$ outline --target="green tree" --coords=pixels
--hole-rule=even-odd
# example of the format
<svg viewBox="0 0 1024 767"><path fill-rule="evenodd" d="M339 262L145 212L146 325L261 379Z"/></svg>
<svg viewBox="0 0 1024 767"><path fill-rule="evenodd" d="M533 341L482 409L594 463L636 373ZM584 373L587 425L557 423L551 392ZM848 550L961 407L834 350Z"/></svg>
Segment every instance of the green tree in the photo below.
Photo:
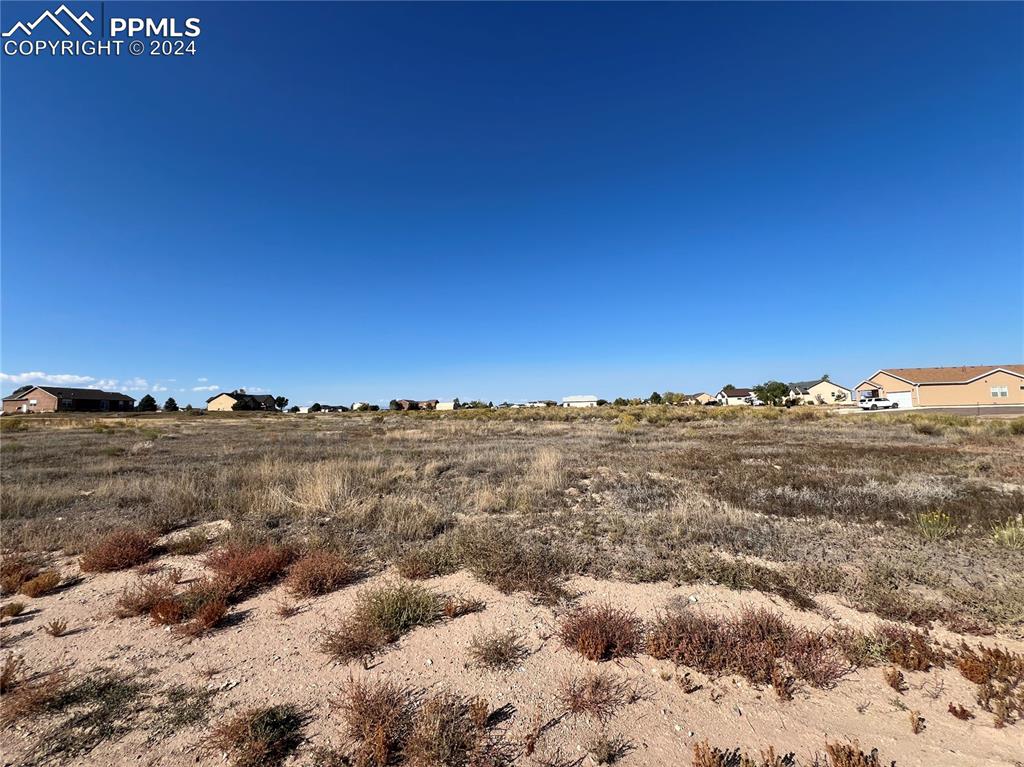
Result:
<svg viewBox="0 0 1024 767"><path fill-rule="evenodd" d="M300 412L300 408L297 406L292 406L289 410L288 412L292 413L296 413Z"/></svg>
<svg viewBox="0 0 1024 767"><path fill-rule="evenodd" d="M164 404L163 409L166 412L177 412L180 408L173 397L169 397Z"/></svg>
<svg viewBox="0 0 1024 767"><path fill-rule="evenodd" d="M778 406L782 404L789 395L789 386L781 382L772 380L754 387L752 391L758 399L765 403Z"/></svg>
<svg viewBox="0 0 1024 767"><path fill-rule="evenodd" d="M193 407L190 402L184 409L187 412L192 412L193 408Z"/></svg>
<svg viewBox="0 0 1024 767"><path fill-rule="evenodd" d="M283 411L287 406L289 401L288 398L281 396L277 396L275 399L275 404L278 409Z"/></svg>
<svg viewBox="0 0 1024 767"><path fill-rule="evenodd" d="M618 397L613 401L613 405L619 407L626 406L630 403L624 397Z"/></svg>
<svg viewBox="0 0 1024 767"><path fill-rule="evenodd" d="M657 391L653 391L648 400L651 404L662 404L662 397Z"/></svg>
<svg viewBox="0 0 1024 767"><path fill-rule="evenodd" d="M737 388L733 385L731 384L726 384L726 385L722 387L722 391L727 392L733 391Z"/></svg>
<svg viewBox="0 0 1024 767"><path fill-rule="evenodd" d="M154 398L149 394L145 394L139 401L137 405L137 410L140 412L155 412L157 409L157 404Z"/></svg>
<svg viewBox="0 0 1024 767"><path fill-rule="evenodd" d="M242 395L235 395L240 397L232 406L232 411L247 411L253 409L252 401L246 396Z"/></svg>
<svg viewBox="0 0 1024 767"><path fill-rule="evenodd" d="M310 406L309 411L312 413L321 412L322 408L321 404L317 402Z"/></svg>

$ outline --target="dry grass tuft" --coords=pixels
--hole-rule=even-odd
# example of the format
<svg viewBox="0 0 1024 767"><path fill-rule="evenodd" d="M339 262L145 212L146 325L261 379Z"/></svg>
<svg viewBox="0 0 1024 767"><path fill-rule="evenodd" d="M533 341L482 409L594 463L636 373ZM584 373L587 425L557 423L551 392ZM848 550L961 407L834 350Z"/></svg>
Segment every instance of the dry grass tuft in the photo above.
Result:
<svg viewBox="0 0 1024 767"><path fill-rule="evenodd" d="M525 540L522 534L510 526L485 524L464 528L456 541L460 558L476 577L492 585L504 594L527 591L543 604L556 604L567 596L561 582L567 567L563 556L548 544Z"/></svg>
<svg viewBox="0 0 1024 767"><path fill-rule="evenodd" d="M490 767L505 763L504 753L500 745L490 739L487 730L489 708L486 702L478 698L466 698L447 692L442 692L428 698L415 712L413 726L403 750L404 761L414 767L447 767L453 765L486 765Z"/></svg>
<svg viewBox="0 0 1024 767"><path fill-rule="evenodd" d="M405 578L417 580L431 578L456 572L461 565L458 554L450 541L445 536L441 539L418 547L409 549L396 560L395 564L400 575Z"/></svg>
<svg viewBox="0 0 1024 767"><path fill-rule="evenodd" d="M855 740L852 744L840 743L826 743L826 754L828 761L820 767L885 767L878 757L878 750L874 749L867 754L860 750L859 743ZM891 767L895 767L895 762L891 762Z"/></svg>
<svg viewBox="0 0 1024 767"><path fill-rule="evenodd" d="M606 605L593 607L584 607L570 613L562 623L559 634L565 646L575 650L590 661L602 661L634 656L643 648L644 624L633 612Z"/></svg>
<svg viewBox="0 0 1024 767"><path fill-rule="evenodd" d="M301 743L301 730L305 719L296 707L287 705L248 709L216 727L209 736L207 743L209 747L226 753L234 767L270 767L281 764Z"/></svg>
<svg viewBox="0 0 1024 767"><path fill-rule="evenodd" d="M443 598L441 604L441 611L444 616L449 619L454 619L466 615L483 611L486 607L486 603L481 600L465 597L448 595Z"/></svg>
<svg viewBox="0 0 1024 767"><path fill-rule="evenodd" d="M83 572L108 572L127 569L148 561L155 553L154 546L157 536L151 532L143 532L123 527L106 535L95 545L87 549L80 560L80 567Z"/></svg>
<svg viewBox="0 0 1024 767"><path fill-rule="evenodd" d="M332 704L343 713L346 724L346 736L354 747L354 759L356 767L384 767L397 760L412 730L413 716L413 705L410 692L386 680L372 681L350 679L343 689L341 697Z"/></svg>
<svg viewBox="0 0 1024 767"><path fill-rule="evenodd" d="M609 721L619 708L638 699L638 691L625 681L608 672L601 671L588 674L582 677L571 676L562 683L558 692L558 699L568 715L575 716L587 716L602 723Z"/></svg>
<svg viewBox="0 0 1024 767"><path fill-rule="evenodd" d="M22 595L32 598L43 596L53 591L60 585L61 577L59 573L53 570L44 570L34 577L21 584L19 591Z"/></svg>
<svg viewBox="0 0 1024 767"><path fill-rule="evenodd" d="M21 615L24 611L26 606L24 602L13 601L15 602L10 602L0 607L0 619Z"/></svg>
<svg viewBox="0 0 1024 767"><path fill-rule="evenodd" d="M44 626L44 631L51 636L56 637L60 637L67 633L68 624L66 619L60 618L53 619Z"/></svg>
<svg viewBox="0 0 1024 767"><path fill-rule="evenodd" d="M26 676L24 664L21 660L8 657L0 673L0 693L0 723L10 724L40 713L65 690L68 682L66 674L61 670L55 670L31 677Z"/></svg>
<svg viewBox="0 0 1024 767"><path fill-rule="evenodd" d="M587 752L598 765L611 765L620 761L631 749L631 743L620 737L611 737L603 735L587 745Z"/></svg>
<svg viewBox="0 0 1024 767"><path fill-rule="evenodd" d="M514 667L527 657L529 653L519 634L513 630L505 630L475 635L470 642L468 653L474 664L479 667L495 670L506 670Z"/></svg>
<svg viewBox="0 0 1024 767"><path fill-rule="evenodd" d="M911 730L912 734L920 734L926 728L926 724L925 720L917 710L912 710L909 715Z"/></svg>
<svg viewBox="0 0 1024 767"><path fill-rule="evenodd" d="M176 580L173 576L159 576L145 579L139 579L134 586L126 586L119 597L115 605L115 614L122 618L133 617L150 614L156 605L173 599L175 590Z"/></svg>
<svg viewBox="0 0 1024 767"><path fill-rule="evenodd" d="M783 756L777 756L771 747L761 753L761 757L753 757L741 752L739 748L731 750L722 750L716 747L711 747L708 742L695 744L693 748L693 767L796 767L795 754L790 753Z"/></svg>
<svg viewBox="0 0 1024 767"><path fill-rule="evenodd" d="M352 583L360 577L361 571L359 566L352 556L325 550L314 550L301 557L291 568L285 582L287 589L298 597L311 597L323 595L339 589Z"/></svg>
<svg viewBox="0 0 1024 767"><path fill-rule="evenodd" d="M337 628L323 631L321 635L321 650L342 660L366 659L416 627L433 623L441 617L441 600L438 595L415 584L396 584L366 589L358 594L353 612L343 620Z"/></svg>

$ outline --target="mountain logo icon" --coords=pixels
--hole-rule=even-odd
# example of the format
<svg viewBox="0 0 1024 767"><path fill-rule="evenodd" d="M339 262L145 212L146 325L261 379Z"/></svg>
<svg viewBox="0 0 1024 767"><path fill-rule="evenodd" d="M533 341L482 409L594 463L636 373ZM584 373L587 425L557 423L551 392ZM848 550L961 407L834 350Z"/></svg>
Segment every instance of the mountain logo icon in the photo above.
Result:
<svg viewBox="0 0 1024 767"><path fill-rule="evenodd" d="M92 22L96 19L88 11L76 16L66 5L62 4L55 11L45 10L35 21L27 23L18 20L9 30L2 33L2 38L13 37L18 30L27 36L31 36L37 27L45 20L49 20L67 36L71 36L73 26L76 26L90 36L94 33L84 22Z"/></svg>

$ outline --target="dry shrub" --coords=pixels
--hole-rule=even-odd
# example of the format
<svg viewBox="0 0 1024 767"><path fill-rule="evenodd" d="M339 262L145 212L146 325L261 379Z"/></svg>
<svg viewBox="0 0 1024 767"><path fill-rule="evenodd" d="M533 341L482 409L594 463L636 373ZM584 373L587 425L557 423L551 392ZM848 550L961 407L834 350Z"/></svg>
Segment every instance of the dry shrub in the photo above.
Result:
<svg viewBox="0 0 1024 767"><path fill-rule="evenodd" d="M829 761L821 767L885 767L878 757L878 750L874 749L866 754L860 750L859 743L855 740L852 744L840 743L826 743L826 754ZM891 767L895 767L896 763L892 761Z"/></svg>
<svg viewBox="0 0 1024 767"><path fill-rule="evenodd" d="M0 698L0 723L11 724L20 720L40 713L66 689L68 681L66 674L61 670L55 670L31 677L25 677L23 664L8 658L0 674L3 678L3 694Z"/></svg>
<svg viewBox="0 0 1024 767"><path fill-rule="evenodd" d="M22 553L12 553L4 556L0 562L0 595L16 594L24 583L36 577L40 571L40 566L38 560Z"/></svg>
<svg viewBox="0 0 1024 767"><path fill-rule="evenodd" d="M729 673L739 674L756 685L772 685L784 700L791 696L794 681L798 679L817 687L830 687L846 672L839 649L826 636L793 626L776 613L763 609L746 609L733 619L720 618L687 611L678 614L662 616L652 626L648 636L647 651L655 658L672 660L676 665L685 665L713 676Z"/></svg>
<svg viewBox="0 0 1024 767"><path fill-rule="evenodd" d="M925 720L917 710L912 710L909 715L911 730L912 734L920 734L926 728L926 724Z"/></svg>
<svg viewBox="0 0 1024 767"><path fill-rule="evenodd" d="M901 694L908 689L903 673L894 667L890 666L884 670L884 677L887 685L896 691Z"/></svg>
<svg viewBox="0 0 1024 767"><path fill-rule="evenodd" d="M126 569L140 564L150 559L155 554L154 547L156 536L153 532L142 532L128 528L122 528L106 535L95 545L87 549L80 560L80 567L83 572L108 572Z"/></svg>
<svg viewBox="0 0 1024 767"><path fill-rule="evenodd" d="M296 707L289 705L279 705L274 707L252 708L239 713L229 720L218 725L211 733L208 739L208 746L226 753L235 767L270 767L281 764L301 743L301 729L305 719Z"/></svg>
<svg viewBox="0 0 1024 767"><path fill-rule="evenodd" d="M443 598L441 602L441 611L444 616L449 619L457 618L469 614L481 612L485 609L486 603L481 600L465 597L448 595Z"/></svg>
<svg viewBox="0 0 1024 767"><path fill-rule="evenodd" d="M64 618L55 618L44 626L44 631L51 636L56 637L63 636L67 631L68 622Z"/></svg>
<svg viewBox="0 0 1024 767"><path fill-rule="evenodd" d="M611 719L620 707L637 699L638 694L635 688L611 673L600 671L580 677L573 676L568 678L562 683L558 692L558 699L568 715L575 716L587 716L604 723Z"/></svg>
<svg viewBox="0 0 1024 767"><path fill-rule="evenodd" d="M346 724L346 736L354 747L354 759L356 767L384 767L398 758L412 730L413 705L410 692L386 680L372 681L350 679L343 689L341 697L333 703L343 714Z"/></svg>
<svg viewBox="0 0 1024 767"><path fill-rule="evenodd" d="M194 638L205 635L217 626L226 615L228 611L228 604L225 598L221 598L206 602L199 607L193 615L191 620L179 627L178 632L183 635Z"/></svg>
<svg viewBox="0 0 1024 767"><path fill-rule="evenodd" d="M614 764L621 760L632 748L631 743L620 737L611 737L603 735L587 745L587 752L598 765L609 765Z"/></svg>
<svg viewBox="0 0 1024 767"><path fill-rule="evenodd" d="M22 583L19 589L20 594L33 598L39 597L51 592L59 586L61 581L61 577L59 573L53 570L44 570L34 577Z"/></svg>
<svg viewBox="0 0 1024 767"><path fill-rule="evenodd" d="M438 620L441 614L441 601L437 595L415 584L398 584L366 589L357 595L353 612L342 621L338 628L323 631L321 635L321 650L342 660L351 660L370 657L384 646L393 642L415 627L432 623Z"/></svg>
<svg viewBox="0 0 1024 767"><path fill-rule="evenodd" d="M20 679L24 669L24 660L11 654L6 658L2 667L0 667L0 695L6 694L12 690L17 684Z"/></svg>
<svg viewBox="0 0 1024 767"><path fill-rule="evenodd" d="M974 718L974 715L967 709L961 705L950 702L947 709L950 714L961 720L966 721Z"/></svg>
<svg viewBox="0 0 1024 767"><path fill-rule="evenodd" d="M993 713L996 727L1002 727L1024 719L1024 656L998 647L980 646L974 649L963 642L959 650L956 665L962 676L978 685L977 702L986 711Z"/></svg>
<svg viewBox="0 0 1024 767"><path fill-rule="evenodd" d="M120 618L134 617L149 614L157 604L173 598L174 594L175 579L171 575L138 580L133 586L126 586L117 601L115 607L115 614Z"/></svg>
<svg viewBox="0 0 1024 767"><path fill-rule="evenodd" d="M15 617L23 613L26 606L25 603L14 601L0 607L0 619L11 617Z"/></svg>
<svg viewBox="0 0 1024 767"><path fill-rule="evenodd" d="M752 757L736 748L731 750L722 750L716 747L711 747L708 742L694 744L693 749L693 767L796 767L795 754L791 753L781 756L777 756L772 747L762 752L760 757Z"/></svg>
<svg viewBox="0 0 1024 767"><path fill-rule="evenodd" d="M564 644L580 653L584 657L593 661L605 661L617 658L633 657L643 648L644 624L633 612L606 605L577 609L568 615L560 627L559 634Z"/></svg>
<svg viewBox="0 0 1024 767"><path fill-rule="evenodd" d="M207 546L209 541L206 531L199 529L194 529L183 535L177 536L170 541L167 545L167 549L171 554L185 556L200 554Z"/></svg>
<svg viewBox="0 0 1024 767"><path fill-rule="evenodd" d="M872 637L877 655L882 659L903 669L913 671L926 671L934 666L941 668L945 667L945 657L941 649L934 647L928 638L919 631L911 630L892 624L880 624L874 629Z"/></svg>
<svg viewBox="0 0 1024 767"><path fill-rule="evenodd" d="M528 649L523 643L519 634L513 630L508 630L479 634L473 637L469 646L468 654L476 666L491 669L509 669L515 666L528 656Z"/></svg>
<svg viewBox="0 0 1024 767"><path fill-rule="evenodd" d="M500 745L489 738L487 730L489 708L486 702L478 698L466 698L447 692L442 692L428 698L416 711L412 728L403 751L405 762L414 767L447 767L455 765L495 765L505 763Z"/></svg>
<svg viewBox="0 0 1024 767"><path fill-rule="evenodd" d="M301 557L291 568L285 582L286 587L295 595L301 597L310 597L323 595L341 588L357 580L360 575L360 569L352 556L324 550L314 550Z"/></svg>
<svg viewBox="0 0 1024 767"><path fill-rule="evenodd" d="M255 544L232 543L211 553L206 560L206 564L226 587L236 601L252 594L281 576L294 559L295 553L290 547L267 543Z"/></svg>

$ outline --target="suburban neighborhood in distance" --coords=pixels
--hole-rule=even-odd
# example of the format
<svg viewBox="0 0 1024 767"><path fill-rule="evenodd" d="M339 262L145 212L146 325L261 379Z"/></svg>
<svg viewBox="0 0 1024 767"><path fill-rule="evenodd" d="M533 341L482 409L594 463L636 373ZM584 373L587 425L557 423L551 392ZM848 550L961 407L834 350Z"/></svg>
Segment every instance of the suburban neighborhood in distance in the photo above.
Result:
<svg viewBox="0 0 1024 767"><path fill-rule="evenodd" d="M684 394L655 392L646 399L618 397L611 401L592 395L570 395L558 400L495 403L482 401L391 399L386 409L397 411L447 411L478 408L533 408L552 407L587 408L603 406L650 405L751 406L831 406L862 409L961 408L1024 405L1024 364L1006 365L880 369L852 389L839 384L826 375L813 380L788 383L770 381L747 389L726 384L714 395L703 392ZM123 394L92 389L24 385L3 399L3 415L62 412L108 412L178 410L180 406L172 397L160 409L152 395L139 401ZM378 412L381 406L359 401L346 406L317 403L289 407L287 398L265 394L247 394L241 389L212 395L198 409L186 404L185 409L215 412L248 411L286 411L291 413L342 412Z"/></svg>
<svg viewBox="0 0 1024 767"><path fill-rule="evenodd" d="M1024 767L1024 1L504 2L5 0L0 18L0 767Z"/></svg>

